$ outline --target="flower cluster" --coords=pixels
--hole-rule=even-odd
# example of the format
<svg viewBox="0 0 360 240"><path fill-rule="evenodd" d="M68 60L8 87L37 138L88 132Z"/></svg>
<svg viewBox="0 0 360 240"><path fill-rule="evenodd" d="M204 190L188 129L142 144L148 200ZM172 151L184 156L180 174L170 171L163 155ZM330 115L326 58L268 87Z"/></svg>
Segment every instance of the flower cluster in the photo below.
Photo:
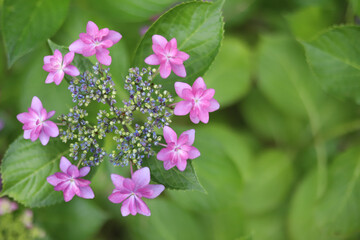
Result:
<svg viewBox="0 0 360 240"><path fill-rule="evenodd" d="M128 96L118 96L108 67L103 67L111 64L111 59L108 48L117 43L122 37L120 33L104 28L99 30L96 24L89 21L86 28L86 33L80 33L80 38L71 44L69 48L70 52L65 54L64 60L60 51L54 50L54 56L45 56L43 69L49 73L45 83L51 83L60 84L65 74L72 76L68 88L71 93L74 104L68 113L60 115L56 124L48 120L55 112L47 112L38 98L34 97L29 112L18 114L18 120L24 124L24 138L34 141L39 138L42 144L46 145L51 137L59 137L64 143L68 143L70 148L69 159L63 156L60 161L60 170L46 179L53 186L55 191L62 191L66 202L70 201L76 195L82 198L91 199L95 197L94 193L90 186L91 182L85 178L93 167L97 166L106 158L116 166L130 166L131 172L131 178L126 178L112 173L111 178L115 187L108 199L114 203L122 203L121 212L123 216L140 214L150 216L150 211L142 198L155 198L166 188L162 185L150 185L150 168L142 167L142 163L152 156L163 162L166 171L176 166L181 171L185 171L188 159L194 159L200 156L200 151L193 146L195 139L195 129L183 132L178 138L176 132L170 127L172 115L185 115L190 114L191 121L195 123L209 123L209 113L219 109L219 104L213 97L215 93L215 89L207 89L204 80L200 77L195 81L192 87L186 83L180 82L175 83L175 91L183 100L175 104L172 95L154 80L159 72L162 79L169 78L172 70L178 77L186 77L184 62L191 56L177 49L177 40L174 38L168 41L163 36L157 35L152 36L154 53L143 60L150 65L160 65L159 69L149 67L140 69L136 67L130 69L124 80L124 89L128 92ZM80 73L78 69L71 64L76 52L86 57L96 55L98 62L92 68ZM113 149L107 150L103 147L106 138L113 141ZM153 150L156 145L165 146L157 153ZM166 144L161 143L162 137L162 131ZM138 169L133 174L133 166ZM93 109L98 109L96 114Z"/></svg>

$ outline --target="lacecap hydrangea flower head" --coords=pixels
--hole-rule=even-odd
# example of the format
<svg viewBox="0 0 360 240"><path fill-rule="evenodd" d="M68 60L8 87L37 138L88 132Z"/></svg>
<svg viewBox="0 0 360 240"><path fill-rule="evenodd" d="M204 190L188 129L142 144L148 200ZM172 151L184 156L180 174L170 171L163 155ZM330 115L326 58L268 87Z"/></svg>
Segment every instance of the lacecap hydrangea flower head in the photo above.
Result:
<svg viewBox="0 0 360 240"><path fill-rule="evenodd" d="M54 111L47 112L39 98L35 96L28 111L18 114L17 118L23 124L24 138L33 141L40 139L41 145L47 145L51 138L59 137L62 142L68 144L69 154L59 159L59 170L47 177L47 182L53 186L55 191L61 191L65 202L71 201L75 196L86 199L93 199L97 193L92 190L89 172L107 158L114 166L129 167L130 178L114 174L110 176L115 188L108 198L112 203L121 204L122 216L141 214L149 217L151 212L143 199L155 199L165 190L164 184L150 184L151 176L151 168L143 166L145 162L154 157L155 161L163 161L164 170L186 171L189 161L200 157L200 151L196 147L195 129L186 130L178 136L171 126L173 113L180 116L190 114L190 118L193 123L209 123L209 113L219 109L219 104L214 98L215 90L207 88L204 79L198 77L192 86L180 81L175 83L174 90L182 100L176 103L168 88L164 89L160 81L166 81L172 71L179 78L186 78L186 69L184 64L191 56L179 49L176 38L172 37L170 41L160 35L152 36L152 53L143 61L150 65L159 65L158 69L149 66L141 69L137 67L130 68L124 79L124 90L128 92L128 99L118 102L116 87L108 67L112 61L109 48L121 40L122 36L119 32L105 28L99 29L95 22L89 21L86 27L86 33L80 33L79 38L69 46L69 52L62 52L56 48L53 55L45 56L43 69L49 74L44 82L59 85L65 77L69 83L68 87L74 104L67 113L59 115L55 122L48 120L55 115ZM72 63L76 53L86 57L95 55L98 62L82 72ZM93 101L100 105L100 109L92 119L89 110ZM103 145L104 139L111 141L114 148L110 151L105 149ZM144 118L136 119L138 113L144 114ZM154 81L159 73L162 79L156 82ZM154 151L160 146L164 147L160 151Z"/></svg>

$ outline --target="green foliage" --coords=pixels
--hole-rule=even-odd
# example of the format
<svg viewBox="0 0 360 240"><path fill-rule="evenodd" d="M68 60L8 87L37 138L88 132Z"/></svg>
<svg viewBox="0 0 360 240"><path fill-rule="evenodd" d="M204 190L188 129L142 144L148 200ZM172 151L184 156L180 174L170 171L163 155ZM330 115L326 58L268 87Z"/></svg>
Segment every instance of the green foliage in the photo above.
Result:
<svg viewBox="0 0 360 240"><path fill-rule="evenodd" d="M4 39L5 47L7 52L8 66L11 67L13 63L25 54L29 52L41 43L56 33L62 24L66 17L69 5L69 0L57 1L31 0L5 0L3 5L2 14L2 34Z"/></svg>
<svg viewBox="0 0 360 240"><path fill-rule="evenodd" d="M156 34L164 36L168 40L176 37L178 49L187 53L190 57L184 64L188 76L184 79L179 78L173 73L165 80L158 76L157 79L167 90L174 94L175 93L174 86L175 81L180 81L192 84L197 77L201 76L206 72L218 53L223 35L223 24L221 16L221 11L213 4L205 2L192 2L182 4L172 9L158 19L150 28L146 33L136 51L134 65L141 67L145 65L144 61L146 57L152 54L152 36Z"/></svg>
<svg viewBox="0 0 360 240"><path fill-rule="evenodd" d="M21 135L16 141L11 144L2 161L1 173L3 181L3 188L1 195L7 195L26 206L31 207L40 207L54 204L63 201L62 194L63 193L54 191L52 186L46 180L47 177L59 171L59 162L60 158L68 153L68 148L57 140L51 140L47 146L45 147L41 145L40 141L32 142L23 138Z"/></svg>
<svg viewBox="0 0 360 240"><path fill-rule="evenodd" d="M360 97L358 89L360 88L360 84L358 80L360 75L359 66L360 61L359 57L360 48L357 43L356 39L360 38L360 28L353 26L343 26L334 28L320 35L318 38L311 42L303 42L307 55L309 63L314 73L324 90L340 98L350 98L354 100L358 103L360 102Z"/></svg>
<svg viewBox="0 0 360 240"><path fill-rule="evenodd" d="M38 223L47 230L47 233L52 239L63 240L75 239L80 240L87 240L92 238L97 233L108 217L107 213L90 201L75 197L71 202L59 204L55 206L45 208L41 210L37 210L33 213L36 215ZM59 234L59 229L61 229L61 234Z"/></svg>
<svg viewBox="0 0 360 240"><path fill-rule="evenodd" d="M244 97L250 88L251 64L250 65L251 56L249 48L245 43L235 38L230 37L223 40L219 53L210 69L207 72L204 78L208 88L212 88L216 89L216 93L215 97L219 102L221 107L225 107L235 102ZM223 84L225 80L228 84Z"/></svg>
<svg viewBox="0 0 360 240"><path fill-rule="evenodd" d="M0 227L0 239L9 240L29 240L34 239L31 235L31 234L30 230L26 228L24 224L21 220L19 216L16 217L14 214L7 214L0 216Z"/></svg>
<svg viewBox="0 0 360 240"><path fill-rule="evenodd" d="M163 162L158 160L154 157L152 157L143 162L143 166L149 166L151 173L151 179L156 182L164 185L167 189L186 190L196 190L204 192L205 191L201 185L198 180L194 168L189 160L187 166L184 171L180 171L175 167L169 170L164 170Z"/></svg>

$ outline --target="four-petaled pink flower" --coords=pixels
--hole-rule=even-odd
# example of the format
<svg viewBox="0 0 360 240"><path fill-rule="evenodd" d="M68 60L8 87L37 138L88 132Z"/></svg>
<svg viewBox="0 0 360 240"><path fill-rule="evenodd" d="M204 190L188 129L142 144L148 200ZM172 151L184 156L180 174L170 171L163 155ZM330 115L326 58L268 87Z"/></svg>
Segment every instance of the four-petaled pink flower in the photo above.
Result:
<svg viewBox="0 0 360 240"><path fill-rule="evenodd" d="M195 138L195 129L188 130L182 133L178 140L176 132L168 126L164 126L163 132L164 138L167 144L166 147L160 150L157 155L157 159L164 162L164 168L167 170L175 166L181 171L184 171L186 167L188 159L194 159L200 156L200 153L198 149L192 146L194 142Z"/></svg>
<svg viewBox="0 0 360 240"><path fill-rule="evenodd" d="M197 78L192 87L189 84L181 82L175 82L175 90L179 97L180 97L184 100L177 103L174 110L174 114L182 116L187 115L190 111L190 118L192 122L196 124L200 121L204 123L208 123L209 119L209 112L213 112L219 109L220 105L213 97L215 93L215 89L207 89L207 88L202 77Z"/></svg>
<svg viewBox="0 0 360 240"><path fill-rule="evenodd" d="M64 60L60 51L56 49L54 52L54 55L46 56L44 58L44 62L43 69L49 73L45 81L45 83L51 83L53 82L57 85L59 85L63 79L65 74L72 76L78 76L80 73L78 69L74 66L69 64L73 61L74 56L74 52L70 52L66 54L65 53Z"/></svg>
<svg viewBox="0 0 360 240"><path fill-rule="evenodd" d="M75 165L72 165L70 161L66 157L61 157L60 164L60 168L62 172L57 172L51 176L47 177L47 181L52 185L55 186L54 191L63 191L63 194L65 202L69 201L76 195L82 198L89 199L94 198L94 194L90 186L91 181L80 178L85 176L90 172L90 167L84 167L79 170Z"/></svg>
<svg viewBox="0 0 360 240"><path fill-rule="evenodd" d="M112 60L111 56L109 56L109 52L108 48L119 42L122 37L122 35L116 31L110 30L106 28L99 30L98 26L93 22L89 21L86 28L86 33L80 33L79 35L80 39L79 39L74 42L69 46L69 50L83 55L83 56L87 57L91 56L95 54L98 61L102 64L106 65L110 65Z"/></svg>
<svg viewBox="0 0 360 240"><path fill-rule="evenodd" d="M165 188L163 185L154 185L150 184L150 171L148 167L145 167L138 170L133 173L131 178L125 178L119 175L115 174L111 174L111 178L115 188L112 193L109 197L109 200L114 203L119 203L123 202L121 208L121 212L122 216L126 216L130 214L135 215L138 213L146 216L150 216L151 212L145 202L141 199L142 197L152 199L157 197Z"/></svg>
<svg viewBox="0 0 360 240"><path fill-rule="evenodd" d="M163 36L157 35L153 35L152 40L153 43L152 48L155 54L150 55L145 59L145 63L152 65L160 65L159 72L160 70L160 76L165 79L169 76L172 70L177 76L182 77L186 77L186 71L183 62L189 58L188 54L177 49L177 42L175 38L172 39L168 42Z"/></svg>
<svg viewBox="0 0 360 240"><path fill-rule="evenodd" d="M31 106L28 110L28 112L21 113L17 115L17 119L23 124L24 136L25 139L31 139L32 142L39 138L42 144L42 145L46 145L49 141L50 137L57 137L59 134L59 130L56 124L51 121L46 120L50 118L56 113L53 111L47 112L43 105L38 97L34 96L32 100Z"/></svg>

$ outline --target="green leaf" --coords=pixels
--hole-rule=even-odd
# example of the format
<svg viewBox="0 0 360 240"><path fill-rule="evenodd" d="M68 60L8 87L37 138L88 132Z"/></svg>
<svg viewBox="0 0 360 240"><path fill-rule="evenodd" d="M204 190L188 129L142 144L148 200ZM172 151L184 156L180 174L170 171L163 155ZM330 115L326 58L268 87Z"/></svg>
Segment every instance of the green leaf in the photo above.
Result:
<svg viewBox="0 0 360 240"><path fill-rule="evenodd" d="M316 197L316 186L317 176L314 171L308 175L298 189L293 199L290 214L290 232L294 240L326 240L357 239L359 235L360 221L359 200L360 202L360 159L359 157L360 151L357 144L336 157L329 168L328 187L326 192L319 201Z"/></svg>
<svg viewBox="0 0 360 240"><path fill-rule="evenodd" d="M100 1L96 0L89 0L96 9L98 11L106 12L107 17L115 18L116 21L127 22L141 22L150 20L151 18L161 14L161 12L175 3L179 1L175 0L163 0L159 1L153 0L139 0L135 1L131 0L119 0L115 1L111 0L104 0Z"/></svg>
<svg viewBox="0 0 360 240"><path fill-rule="evenodd" d="M140 67L145 66L145 58L152 54L152 36L156 34L164 36L168 40L175 38L177 39L178 49L189 54L190 58L184 62L187 74L185 79L179 77L172 73L167 79L163 79L159 76L156 77L157 81L163 85L167 90L174 94L175 93L174 86L175 81L180 81L192 84L197 77L204 75L215 58L219 50L221 41L223 37L223 22L221 16L221 10L211 3L205 2L191 2L176 6L158 19L149 29L140 43L135 54L134 65Z"/></svg>
<svg viewBox="0 0 360 240"><path fill-rule="evenodd" d="M91 71L94 64L87 58L86 58L79 54L75 54L75 56L73 61L71 64L77 67L80 72ZM63 55L64 55L69 52L68 47L59 45L55 43L50 40L48 40L48 42L49 46L53 53L57 48ZM65 75L65 77L70 77L67 75Z"/></svg>
<svg viewBox="0 0 360 240"><path fill-rule="evenodd" d="M7 53L8 66L11 67L15 61L39 45L43 41L44 41L56 33L64 21L66 17L69 5L69 0L58 1L38 0L5 0L3 5L2 16L2 32Z"/></svg>
<svg viewBox="0 0 360 240"><path fill-rule="evenodd" d="M201 185L198 180L194 169L191 163L191 160L188 160L187 168L183 171L180 171L175 167L169 170L165 170L162 161L156 159L156 157L152 157L143 162L143 166L149 166L151 174L151 179L156 182L164 185L167 189L186 190L195 190L205 192L204 188Z"/></svg>
<svg viewBox="0 0 360 240"><path fill-rule="evenodd" d="M249 48L246 44L234 37L227 36L224 40L218 55L210 69L207 72L204 78L208 88L214 88L216 91L216 98L222 107L227 106L242 98L247 93L250 88L251 81L250 76L251 75L250 52Z"/></svg>
<svg viewBox="0 0 360 240"><path fill-rule="evenodd" d="M359 80L360 74L360 47L356 40L360 38L360 28L353 26L343 26L334 28L322 34L315 40L311 42L303 42L306 52L309 64L322 87L326 91L340 98L349 98L354 100L358 103L360 103L360 92L359 94L360 84Z"/></svg>
<svg viewBox="0 0 360 240"><path fill-rule="evenodd" d="M58 204L58 205L45 208L37 209L34 212L37 222L46 232L49 235L54 239L59 240L67 240L71 239L84 240L92 239L96 233L97 233L108 218L107 213L102 210L99 206L95 205L93 201L79 198L75 196L73 200L67 203ZM60 235L59 229L61 229L61 233Z"/></svg>
<svg viewBox="0 0 360 240"><path fill-rule="evenodd" d="M252 175L251 179L244 182L241 197L241 204L245 212L255 215L271 211L283 203L292 185L294 178L294 171L291 160L288 155L281 151L273 149L274 150L267 150L260 154L253 163L251 171Z"/></svg>
<svg viewBox="0 0 360 240"><path fill-rule="evenodd" d="M53 139L45 146L41 145L40 141L31 142L30 140L25 140L21 135L16 141L11 144L4 157L1 167L1 172L3 184L2 196L7 195L13 198L18 202L28 207L39 207L51 205L63 201L62 193L54 191L53 186L48 183L46 178L59 170L59 166L60 158L68 153L68 148L57 139Z"/></svg>

